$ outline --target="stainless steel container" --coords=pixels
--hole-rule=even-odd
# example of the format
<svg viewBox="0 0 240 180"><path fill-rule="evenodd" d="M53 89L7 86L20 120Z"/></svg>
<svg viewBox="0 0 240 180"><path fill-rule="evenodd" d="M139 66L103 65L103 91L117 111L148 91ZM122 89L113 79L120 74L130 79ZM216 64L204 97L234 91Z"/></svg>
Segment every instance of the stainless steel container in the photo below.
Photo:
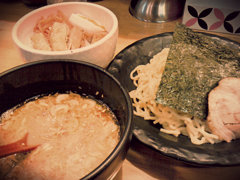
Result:
<svg viewBox="0 0 240 180"><path fill-rule="evenodd" d="M174 20L182 16L184 8L185 2L185 0L131 0L129 10L132 15L138 19L143 21L150 22L164 22Z"/></svg>

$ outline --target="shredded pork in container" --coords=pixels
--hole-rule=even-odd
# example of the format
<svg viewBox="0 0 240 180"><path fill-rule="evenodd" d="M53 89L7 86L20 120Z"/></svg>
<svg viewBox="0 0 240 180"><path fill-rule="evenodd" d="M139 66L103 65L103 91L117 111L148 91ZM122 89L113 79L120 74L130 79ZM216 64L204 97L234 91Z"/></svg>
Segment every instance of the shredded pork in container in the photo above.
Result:
<svg viewBox="0 0 240 180"><path fill-rule="evenodd" d="M72 14L69 18L62 13L62 12L58 10L56 14L52 14L46 17L42 17L37 21L33 31L34 32L31 38L31 44L34 49L52 51L60 51L71 50L87 46L96 42L104 37L107 33L106 29L101 25L95 21L80 14Z"/></svg>

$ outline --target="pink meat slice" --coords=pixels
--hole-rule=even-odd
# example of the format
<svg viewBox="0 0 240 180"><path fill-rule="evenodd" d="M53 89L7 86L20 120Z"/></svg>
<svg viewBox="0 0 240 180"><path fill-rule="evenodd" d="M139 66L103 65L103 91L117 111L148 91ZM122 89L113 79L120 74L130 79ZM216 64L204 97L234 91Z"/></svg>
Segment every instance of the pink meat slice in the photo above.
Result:
<svg viewBox="0 0 240 180"><path fill-rule="evenodd" d="M231 140L235 139L240 137L240 78L229 77L222 79L219 83L219 85L210 92L208 98L209 114L207 118L207 122L209 127L213 134L219 136L220 140L223 140L227 142L231 142Z"/></svg>

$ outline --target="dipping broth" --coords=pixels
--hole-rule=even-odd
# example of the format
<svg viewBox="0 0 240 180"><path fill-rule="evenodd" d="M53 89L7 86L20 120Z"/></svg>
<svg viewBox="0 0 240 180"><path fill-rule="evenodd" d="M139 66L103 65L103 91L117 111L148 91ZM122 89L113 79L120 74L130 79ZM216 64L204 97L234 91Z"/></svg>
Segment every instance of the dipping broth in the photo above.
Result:
<svg viewBox="0 0 240 180"><path fill-rule="evenodd" d="M5 178L6 179L54 179L69 180L80 179L92 171L102 163L110 154L116 146L119 141L120 135L120 129L115 116L107 106L91 98L86 98L74 93L58 94L45 96L25 103L17 108L14 108L2 114L0 121L0 145L8 144L18 140L28 132L28 145L41 145L28 154L24 160L17 164ZM1 159L2 163L6 158Z"/></svg>

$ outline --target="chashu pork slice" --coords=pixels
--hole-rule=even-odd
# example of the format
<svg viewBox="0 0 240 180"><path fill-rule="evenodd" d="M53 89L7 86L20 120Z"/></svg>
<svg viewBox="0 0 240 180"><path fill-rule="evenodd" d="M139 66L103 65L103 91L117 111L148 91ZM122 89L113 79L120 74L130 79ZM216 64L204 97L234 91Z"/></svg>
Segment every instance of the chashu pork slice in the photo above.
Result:
<svg viewBox="0 0 240 180"><path fill-rule="evenodd" d="M232 140L240 137L240 78L239 78L230 77L222 79L219 83L219 85L210 92L208 98L208 105L209 113L207 118L207 122L209 127L213 134L219 136L219 139L222 140L229 142Z"/></svg>

